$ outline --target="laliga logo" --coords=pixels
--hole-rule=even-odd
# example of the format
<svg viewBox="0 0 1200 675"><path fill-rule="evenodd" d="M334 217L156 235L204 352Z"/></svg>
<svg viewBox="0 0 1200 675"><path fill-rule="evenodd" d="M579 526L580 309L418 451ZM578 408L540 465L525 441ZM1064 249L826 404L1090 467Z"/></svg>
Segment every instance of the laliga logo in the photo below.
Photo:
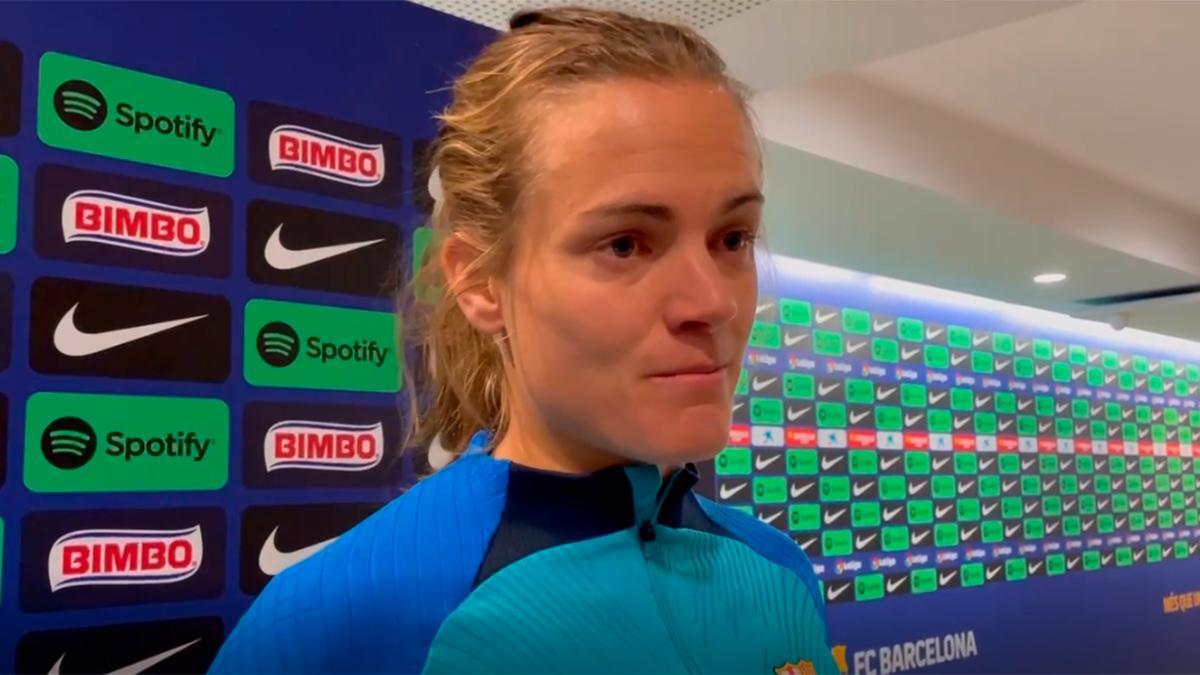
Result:
<svg viewBox="0 0 1200 675"><path fill-rule="evenodd" d="M269 159L272 170L294 171L358 187L372 187L380 184L385 176L385 161L382 144L366 144L296 125L281 125L272 130L269 140Z"/></svg>
<svg viewBox="0 0 1200 675"><path fill-rule="evenodd" d="M272 425L266 433L263 446L266 469L267 473L281 469L311 469L337 471L365 471L380 464L384 439L381 423L360 425L326 422L286 420Z"/></svg>
<svg viewBox="0 0 1200 675"><path fill-rule="evenodd" d="M185 208L109 192L94 190L82 190L71 193L64 201L60 212L64 242L85 241L160 254L180 257L195 256L206 250L210 239L210 222L207 208Z"/></svg>
<svg viewBox="0 0 1200 675"><path fill-rule="evenodd" d="M62 536L52 545L48 558L48 574L51 592L78 586L101 585L136 585L176 583L193 576L202 564L203 549L200 525L180 530L121 530L99 529L75 531Z"/></svg>

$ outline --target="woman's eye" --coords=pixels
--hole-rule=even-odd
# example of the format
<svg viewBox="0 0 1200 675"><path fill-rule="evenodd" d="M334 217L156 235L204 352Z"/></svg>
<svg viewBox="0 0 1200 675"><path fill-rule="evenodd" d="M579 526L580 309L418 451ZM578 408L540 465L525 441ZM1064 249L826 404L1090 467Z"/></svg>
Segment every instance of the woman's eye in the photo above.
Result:
<svg viewBox="0 0 1200 675"><path fill-rule="evenodd" d="M611 240L609 244L612 252L619 258L628 258L637 253L638 247L638 243L633 235L622 235Z"/></svg>
<svg viewBox="0 0 1200 675"><path fill-rule="evenodd" d="M749 230L736 230L725 233L722 237L722 244L727 251L734 252L739 251L752 245L754 241L754 236Z"/></svg>

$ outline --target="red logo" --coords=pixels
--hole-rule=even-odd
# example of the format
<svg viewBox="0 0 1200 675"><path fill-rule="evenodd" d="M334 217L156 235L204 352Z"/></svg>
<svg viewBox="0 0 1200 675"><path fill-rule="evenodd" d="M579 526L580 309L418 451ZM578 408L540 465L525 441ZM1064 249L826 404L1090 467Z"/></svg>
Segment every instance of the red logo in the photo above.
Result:
<svg viewBox="0 0 1200 675"><path fill-rule="evenodd" d="M363 471L378 465L381 460L384 443L382 424L362 425L309 421L284 420L275 424L267 430L263 446L266 471L294 468L336 471Z"/></svg>
<svg viewBox="0 0 1200 675"><path fill-rule="evenodd" d="M973 435L957 435L953 437L953 449L957 451L974 451L976 447L976 437Z"/></svg>
<svg viewBox="0 0 1200 675"><path fill-rule="evenodd" d="M817 445L817 434L815 429L811 428L787 428L785 431L785 442L787 447L804 449L809 448L815 448Z"/></svg>
<svg viewBox="0 0 1200 675"><path fill-rule="evenodd" d="M382 145L361 143L323 132L295 125L279 125L272 130L269 140L269 159L272 170L295 171L358 187L371 187L381 184L385 175L385 163Z"/></svg>
<svg viewBox="0 0 1200 675"><path fill-rule="evenodd" d="M729 445L734 446L746 446L750 444L750 428L746 425L732 425L729 434Z"/></svg>
<svg viewBox="0 0 1200 675"><path fill-rule="evenodd" d="M1039 452L1048 453L1055 453L1057 450L1057 441L1053 439L1038 438L1038 448Z"/></svg>
<svg viewBox="0 0 1200 675"><path fill-rule="evenodd" d="M928 434L919 432L907 432L903 434L904 448L907 450L925 450L929 448L929 441Z"/></svg>
<svg viewBox="0 0 1200 675"><path fill-rule="evenodd" d="M876 442L876 432L852 431L849 434L848 443L850 448L860 449L871 448L875 446Z"/></svg>
<svg viewBox="0 0 1200 675"><path fill-rule="evenodd" d="M997 438L997 446L998 450L1006 452L1017 451L1019 448L1019 438L1014 436L1001 436Z"/></svg>
<svg viewBox="0 0 1200 675"><path fill-rule="evenodd" d="M129 585L177 583L194 575L202 563L203 551L200 525L181 530L80 530L63 535L52 545L48 559L48 575L52 593L64 588L91 585Z"/></svg>
<svg viewBox="0 0 1200 675"><path fill-rule="evenodd" d="M185 208L100 190L80 190L72 193L64 200L61 211L62 234L65 242L85 241L173 256L195 256L206 250L210 239L210 220L207 208Z"/></svg>

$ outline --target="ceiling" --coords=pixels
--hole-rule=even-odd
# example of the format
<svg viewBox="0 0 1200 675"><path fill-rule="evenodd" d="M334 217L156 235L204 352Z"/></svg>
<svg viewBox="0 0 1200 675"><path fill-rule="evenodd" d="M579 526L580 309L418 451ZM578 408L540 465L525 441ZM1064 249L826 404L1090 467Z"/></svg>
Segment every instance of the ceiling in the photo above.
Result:
<svg viewBox="0 0 1200 675"><path fill-rule="evenodd" d="M720 49L735 75L755 88L754 109L767 144L768 244L773 252L1089 318L1107 319L1122 311L1132 327L1200 341L1200 293L1096 308L1081 300L1200 284L1200 190L1191 189L1200 167L1200 92L1191 76L1200 56L1200 3L1153 0L1110 2L887 0L600 0L586 4L618 7L687 22L702 30ZM501 29L511 12L529 3L504 1L428 0L423 4ZM1057 286L1035 286L1030 277L1044 271L1065 271L1070 279Z"/></svg>

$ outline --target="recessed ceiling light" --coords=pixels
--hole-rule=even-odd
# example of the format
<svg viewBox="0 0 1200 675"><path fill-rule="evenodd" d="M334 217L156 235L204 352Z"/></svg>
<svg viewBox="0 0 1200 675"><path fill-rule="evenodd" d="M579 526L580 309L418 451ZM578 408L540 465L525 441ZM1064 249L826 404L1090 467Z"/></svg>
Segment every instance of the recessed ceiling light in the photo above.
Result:
<svg viewBox="0 0 1200 675"><path fill-rule="evenodd" d="M1040 274L1033 277L1033 282L1040 284L1052 284L1059 283L1067 279L1067 275L1062 273L1043 273L1045 274Z"/></svg>

